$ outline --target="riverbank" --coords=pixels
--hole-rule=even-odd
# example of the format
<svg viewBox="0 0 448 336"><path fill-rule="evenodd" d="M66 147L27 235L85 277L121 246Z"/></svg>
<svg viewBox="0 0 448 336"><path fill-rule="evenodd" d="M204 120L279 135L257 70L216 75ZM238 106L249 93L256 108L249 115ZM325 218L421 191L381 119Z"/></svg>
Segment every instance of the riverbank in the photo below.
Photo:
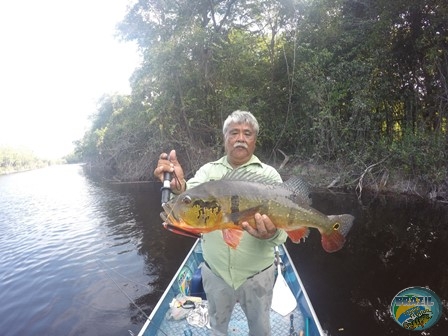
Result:
<svg viewBox="0 0 448 336"><path fill-rule="evenodd" d="M24 172L43 168L48 167L53 165L57 165L66 164L66 161L61 159L61 160L44 161L36 162L32 164L21 165L7 166L0 166L0 175L4 175Z"/></svg>
<svg viewBox="0 0 448 336"><path fill-rule="evenodd" d="M346 163L316 163L309 161L295 161L288 158L281 163L277 162L267 162L278 170L284 180L292 176L302 176L311 186L315 190L326 190L350 192L355 192L359 198L365 193L381 195L402 195L415 197L448 204L448 179L438 183L418 176L411 177L407 176L399 169L386 166L383 162L370 165L364 168L360 168L354 164L350 165ZM110 170L106 172L92 165L84 165L86 173L94 178L116 186L131 185L138 185L150 182L155 182L152 172L154 168L152 165L146 165L146 178L135 179L135 172L123 172L110 175ZM192 177L193 173L188 174L187 178Z"/></svg>
<svg viewBox="0 0 448 336"><path fill-rule="evenodd" d="M353 165L329 163L325 164L316 164L309 162L298 162L290 165L285 164L280 166L279 171L284 179L294 175L303 176L306 181L315 189L324 189L355 192L360 198L363 193L367 192L375 194L391 194L413 196L434 201L448 203L448 180L446 179L440 183L431 182L419 177L415 177L411 178L406 176L398 169L389 168L381 164L373 164L367 167L363 170L358 168Z"/></svg>

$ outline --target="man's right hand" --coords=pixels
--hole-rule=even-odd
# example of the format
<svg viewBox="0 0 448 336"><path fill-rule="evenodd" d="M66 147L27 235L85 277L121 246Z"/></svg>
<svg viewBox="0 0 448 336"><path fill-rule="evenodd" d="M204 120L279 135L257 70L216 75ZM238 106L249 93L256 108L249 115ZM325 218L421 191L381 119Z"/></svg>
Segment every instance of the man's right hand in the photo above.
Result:
<svg viewBox="0 0 448 336"><path fill-rule="evenodd" d="M172 173L172 179L170 183L171 190L175 194L179 194L186 190L186 183L183 170L177 159L176 150L170 150L169 157L167 153L162 153L159 157L156 169L154 171L154 176L163 182L165 172L169 172Z"/></svg>

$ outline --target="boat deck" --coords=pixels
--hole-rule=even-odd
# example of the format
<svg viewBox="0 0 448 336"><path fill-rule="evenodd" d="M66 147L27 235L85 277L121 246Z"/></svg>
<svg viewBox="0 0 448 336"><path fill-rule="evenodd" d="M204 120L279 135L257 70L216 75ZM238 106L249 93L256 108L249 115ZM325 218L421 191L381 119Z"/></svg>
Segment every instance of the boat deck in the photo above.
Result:
<svg viewBox="0 0 448 336"><path fill-rule="evenodd" d="M179 335L207 336L211 334L210 330L208 328L189 325L185 319L177 321L165 319L156 333L152 334L143 334L145 335L164 336L168 335L172 336ZM235 336L248 335L248 327L246 317L239 304L237 304L234 309L229 327L229 336ZM285 317L271 310L271 324L274 335L290 336L290 315L286 316ZM299 335L301 331L305 331L305 324L302 313L300 311L298 307L291 313L294 317L293 322L294 331Z"/></svg>
<svg viewBox="0 0 448 336"><path fill-rule="evenodd" d="M170 309L169 305L180 292L190 296L193 293L188 293L188 288L196 270L203 261L201 245L199 239L192 248L189 254L169 285L167 289L140 332L138 336L190 336L211 335L211 331L206 327L199 327L194 325L190 325L185 318L180 320L167 319L166 316ZM280 245L280 256L284 265L284 277L295 296L298 304L295 310L286 316L283 316L271 309L271 317L272 335L275 336L301 335L302 330L304 336L319 336L324 335L306 292L302 290L303 286L294 266L290 261L289 255L285 247ZM245 315L239 304L237 304L234 309L229 327L229 335L234 336L248 335L248 327ZM292 321L293 331L291 328L291 320Z"/></svg>

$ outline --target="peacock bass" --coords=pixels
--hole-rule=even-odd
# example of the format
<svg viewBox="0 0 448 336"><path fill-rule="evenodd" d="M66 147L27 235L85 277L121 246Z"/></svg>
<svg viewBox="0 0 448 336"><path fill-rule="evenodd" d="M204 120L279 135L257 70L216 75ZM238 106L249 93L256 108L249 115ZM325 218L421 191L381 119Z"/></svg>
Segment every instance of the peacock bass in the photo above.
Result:
<svg viewBox="0 0 448 336"><path fill-rule="evenodd" d="M307 184L300 178L294 177L283 183L274 182L263 176L237 169L225 175L222 179L209 181L187 190L163 205L164 210L161 214L165 228L176 233L197 235L217 230L223 230L223 238L230 247L237 248L243 234L242 222L247 221L251 226L256 227L254 216L257 212L268 216L277 228L285 230L292 241L298 243L309 235L309 228L317 228L321 234L322 246L326 252L335 252L342 248L345 242L345 238L353 223L354 217L348 214L328 216L311 207Z"/></svg>

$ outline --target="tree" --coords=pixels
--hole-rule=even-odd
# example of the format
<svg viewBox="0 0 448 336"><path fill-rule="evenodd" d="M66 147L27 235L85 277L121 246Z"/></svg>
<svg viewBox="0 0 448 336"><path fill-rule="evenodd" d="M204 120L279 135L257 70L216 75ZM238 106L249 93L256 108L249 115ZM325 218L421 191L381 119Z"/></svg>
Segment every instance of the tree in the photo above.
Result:
<svg viewBox="0 0 448 336"><path fill-rule="evenodd" d="M440 181L446 177L448 139L447 130L448 75L447 4L440 0L318 0L314 1L298 0L225 0L207 1L138 0L130 10L118 28L123 39L137 41L144 61L132 77L132 94L127 97L107 97L101 102L91 130L86 135L81 152L110 170L110 174L123 179L142 179L150 175L149 162L155 162L161 150L177 149L188 175L193 173L201 164L222 155L221 128L223 120L233 109L246 109L254 113L262 126L257 154L274 161L278 149L298 159L350 165L350 171L362 172L373 162L384 162L403 167L406 174Z"/></svg>

